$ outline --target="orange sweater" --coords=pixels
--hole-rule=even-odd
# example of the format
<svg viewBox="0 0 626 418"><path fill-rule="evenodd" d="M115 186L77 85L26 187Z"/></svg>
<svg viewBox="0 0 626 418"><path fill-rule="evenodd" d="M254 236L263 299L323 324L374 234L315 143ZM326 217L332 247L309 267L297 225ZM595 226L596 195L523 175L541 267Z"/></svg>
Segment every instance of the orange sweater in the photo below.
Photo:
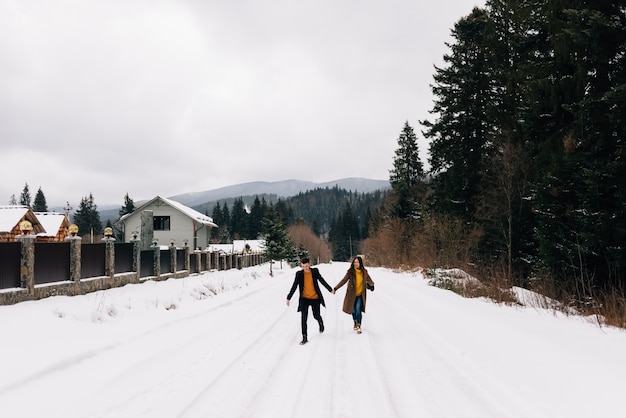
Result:
<svg viewBox="0 0 626 418"><path fill-rule="evenodd" d="M305 272L304 273L303 289L302 292L302 297L308 299L319 299L315 289L313 281L313 276L311 271Z"/></svg>

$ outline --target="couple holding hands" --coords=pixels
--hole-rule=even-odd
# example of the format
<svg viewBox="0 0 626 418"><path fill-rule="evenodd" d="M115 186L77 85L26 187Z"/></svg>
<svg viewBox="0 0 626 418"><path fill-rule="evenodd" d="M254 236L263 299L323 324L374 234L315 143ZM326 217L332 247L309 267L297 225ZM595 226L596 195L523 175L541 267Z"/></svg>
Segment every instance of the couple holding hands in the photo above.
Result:
<svg viewBox="0 0 626 418"><path fill-rule="evenodd" d="M319 286L320 282L329 292L333 294L346 283L348 284L342 310L347 314L351 314L354 322L353 328L357 333L361 333L362 312L365 312L367 290L374 291L374 283L365 267L361 256L356 256L352 261L351 265L341 281L333 288L325 281L317 268L312 268L308 257L302 258L301 263L302 270L297 272L292 286L287 296L286 302L288 307L297 287L300 292L298 310L301 314L302 345L308 342L307 324L309 305L312 309L313 316L318 322L320 332L324 332L324 324L320 312L320 305L326 305Z"/></svg>

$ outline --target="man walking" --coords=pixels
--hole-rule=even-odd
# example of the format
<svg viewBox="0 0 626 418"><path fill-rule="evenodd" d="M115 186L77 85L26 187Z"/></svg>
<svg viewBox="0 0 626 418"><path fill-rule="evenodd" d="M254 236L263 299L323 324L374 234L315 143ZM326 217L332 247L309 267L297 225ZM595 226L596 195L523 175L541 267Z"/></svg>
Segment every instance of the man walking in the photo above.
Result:
<svg viewBox="0 0 626 418"><path fill-rule="evenodd" d="M287 296L286 303L289 307L290 301L298 286L300 295L299 299L298 310L301 314L301 318L302 340L299 345L303 345L308 342L307 323L309 305L312 309L313 317L318 321L320 333L324 332L324 324L320 312L320 305L325 305L324 299L320 290L319 283L321 283L330 293L334 294L335 292L332 288L323 278L317 268L311 268L308 256L301 259L301 265L302 269L297 272L292 286Z"/></svg>

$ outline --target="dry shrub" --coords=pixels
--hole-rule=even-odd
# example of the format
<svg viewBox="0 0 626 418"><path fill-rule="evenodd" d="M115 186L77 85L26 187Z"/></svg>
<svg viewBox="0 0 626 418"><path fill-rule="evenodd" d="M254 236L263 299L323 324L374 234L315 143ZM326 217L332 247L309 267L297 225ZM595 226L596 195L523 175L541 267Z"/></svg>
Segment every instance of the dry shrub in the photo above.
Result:
<svg viewBox="0 0 626 418"><path fill-rule="evenodd" d="M332 258L332 254L327 243L313 232L305 223L298 223L289 227L286 234L296 247L302 247L309 253L309 257L313 260L319 260L320 263L328 262Z"/></svg>
<svg viewBox="0 0 626 418"><path fill-rule="evenodd" d="M481 230L475 227L469 225L460 219L450 216L442 215L426 217L416 240L419 243L423 261L429 263L424 265L449 268L456 266L467 266L472 264L472 255L478 246L483 234Z"/></svg>
<svg viewBox="0 0 626 418"><path fill-rule="evenodd" d="M426 271L426 275L429 279L429 284L444 289L452 291L464 297L471 298L486 298L498 303L510 305L519 303L515 295L505 281L501 282L494 280L482 282L466 272L458 269L430 269Z"/></svg>
<svg viewBox="0 0 626 418"><path fill-rule="evenodd" d="M598 298L598 304L597 315L601 317L605 325L622 328L626 328L626 299L624 294L616 290L602 293Z"/></svg>
<svg viewBox="0 0 626 418"><path fill-rule="evenodd" d="M392 268L405 267L409 268L419 266L418 261L415 257L416 252L410 243L414 241L414 227L407 222L399 219L388 219L379 226L376 231L370 232L370 237L362 242L361 247L362 251L367 257L370 265L375 265L384 266Z"/></svg>
<svg viewBox="0 0 626 418"><path fill-rule="evenodd" d="M477 228L467 226L464 222L459 219L447 216L428 216L421 222L392 218L385 221L374 231L370 231L370 237L362 243L363 252L367 254L372 263L393 268L405 267L409 268L430 266L448 268L458 266L467 266L471 264L472 254L477 247L483 233Z"/></svg>

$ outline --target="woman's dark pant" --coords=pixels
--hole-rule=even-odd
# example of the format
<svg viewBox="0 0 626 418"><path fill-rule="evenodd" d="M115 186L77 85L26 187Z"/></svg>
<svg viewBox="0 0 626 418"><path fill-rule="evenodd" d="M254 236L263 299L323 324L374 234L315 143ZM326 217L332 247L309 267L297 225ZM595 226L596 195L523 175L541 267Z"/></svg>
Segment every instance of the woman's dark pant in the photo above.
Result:
<svg viewBox="0 0 626 418"><path fill-rule="evenodd" d="M311 306L314 318L321 324L322 319L320 313L320 307L321 303L320 299L310 299L302 298L301 303L301 319L302 335L307 337L307 323L309 306Z"/></svg>

